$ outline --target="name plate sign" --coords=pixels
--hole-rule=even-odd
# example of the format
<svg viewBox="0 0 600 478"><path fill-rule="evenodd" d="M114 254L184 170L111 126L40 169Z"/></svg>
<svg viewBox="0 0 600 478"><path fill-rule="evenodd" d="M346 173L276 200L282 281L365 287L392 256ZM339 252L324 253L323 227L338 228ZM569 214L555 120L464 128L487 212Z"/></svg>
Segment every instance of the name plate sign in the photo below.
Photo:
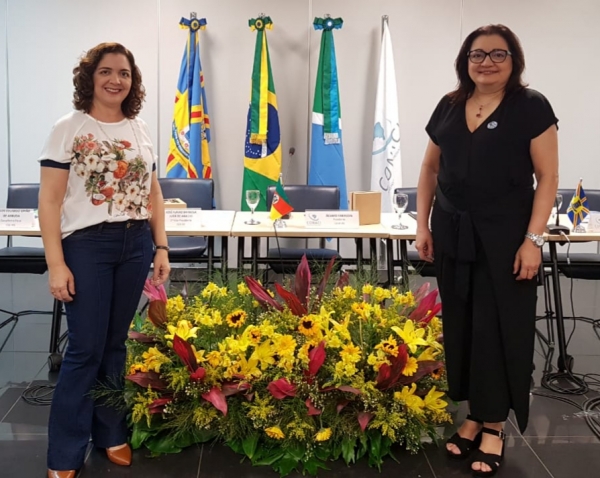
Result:
<svg viewBox="0 0 600 478"><path fill-rule="evenodd" d="M309 229L320 229L343 228L359 228L359 215L358 211L321 210L307 210L305 213L305 226Z"/></svg>
<svg viewBox="0 0 600 478"><path fill-rule="evenodd" d="M165 228L168 230L197 230L202 228L201 215L201 209L197 208L191 208L189 209L165 209Z"/></svg>
<svg viewBox="0 0 600 478"><path fill-rule="evenodd" d="M586 231L590 233L599 233L600 231L600 212L596 211L590 211L589 218L589 222L587 226L587 230Z"/></svg>
<svg viewBox="0 0 600 478"><path fill-rule="evenodd" d="M20 229L35 228L37 225L37 215L35 210L31 209L0 209L0 227L4 229Z"/></svg>

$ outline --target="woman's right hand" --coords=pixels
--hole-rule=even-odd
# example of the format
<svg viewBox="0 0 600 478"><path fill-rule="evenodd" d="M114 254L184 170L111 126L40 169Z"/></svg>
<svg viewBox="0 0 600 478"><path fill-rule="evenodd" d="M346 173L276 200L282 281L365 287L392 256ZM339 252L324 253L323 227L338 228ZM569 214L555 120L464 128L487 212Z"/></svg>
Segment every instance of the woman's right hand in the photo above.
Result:
<svg viewBox="0 0 600 478"><path fill-rule="evenodd" d="M73 296L75 292L74 276L66 264L60 264L62 265L54 266L49 268L49 286L51 294L57 299L65 302L69 302L73 300Z"/></svg>
<svg viewBox="0 0 600 478"><path fill-rule="evenodd" d="M431 231L427 228L418 228L416 235L415 246L418 252L420 259L424 261L432 263L434 259L433 242Z"/></svg>

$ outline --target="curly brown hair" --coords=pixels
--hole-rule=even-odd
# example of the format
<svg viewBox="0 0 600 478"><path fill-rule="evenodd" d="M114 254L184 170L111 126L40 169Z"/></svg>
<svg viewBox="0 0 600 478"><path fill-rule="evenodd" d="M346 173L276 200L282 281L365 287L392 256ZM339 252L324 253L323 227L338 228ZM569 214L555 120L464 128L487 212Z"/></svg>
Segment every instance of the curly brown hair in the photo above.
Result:
<svg viewBox="0 0 600 478"><path fill-rule="evenodd" d="M455 62L455 68L458 80L458 84L455 90L449 94L454 102L466 101L474 91L475 85L468 72L468 54L474 41L481 36L499 35L505 40L512 55L511 56L513 64L512 71L506 86L506 96L526 88L527 84L521 79L525 68L525 61L523 49L518 38L514 32L504 25L500 24L494 24L481 27L473 31L465 38Z"/></svg>
<svg viewBox="0 0 600 478"><path fill-rule="evenodd" d="M94 94L94 85L93 76L99 63L106 53L111 53L122 54L127 58L131 67L132 82L130 92L121 105L122 112L126 117L131 119L136 117L142 108L142 104L145 98L145 89L142 83L142 76L138 67L136 66L133 54L120 43L102 43L89 50L80 60L79 64L73 70L73 82L75 89L73 95L73 104L75 109L89 113L92 106Z"/></svg>

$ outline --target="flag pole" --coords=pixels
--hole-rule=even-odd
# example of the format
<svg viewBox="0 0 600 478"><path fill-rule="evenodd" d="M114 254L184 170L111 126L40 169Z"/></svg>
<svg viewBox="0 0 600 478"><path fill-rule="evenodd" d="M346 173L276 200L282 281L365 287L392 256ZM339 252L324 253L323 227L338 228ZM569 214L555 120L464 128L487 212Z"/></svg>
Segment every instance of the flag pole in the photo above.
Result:
<svg viewBox="0 0 600 478"><path fill-rule="evenodd" d="M379 245L379 265L384 266L387 261L387 252L386 241L390 239L381 238ZM386 23L389 28L389 16L385 13L381 18L381 40L383 40L385 28ZM390 288L393 284L389 284ZM393 248L392 251L393 254Z"/></svg>

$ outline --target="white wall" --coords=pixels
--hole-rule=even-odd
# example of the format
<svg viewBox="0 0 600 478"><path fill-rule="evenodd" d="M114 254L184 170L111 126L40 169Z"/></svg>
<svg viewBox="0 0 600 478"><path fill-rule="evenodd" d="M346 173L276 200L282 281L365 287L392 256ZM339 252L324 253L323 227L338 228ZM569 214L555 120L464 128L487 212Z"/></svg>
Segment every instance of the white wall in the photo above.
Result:
<svg viewBox="0 0 600 478"><path fill-rule="evenodd" d="M7 187L9 183L8 166L8 138L7 123L6 82L7 78L6 65L6 16L7 0L0 0L0 205L6 205Z"/></svg>
<svg viewBox="0 0 600 478"><path fill-rule="evenodd" d="M487 23L506 23L520 36L526 53L528 82L550 99L560 120L561 187L573 188L581 175L587 188L600 188L600 143L595 139L600 128L600 92L598 88L600 39L596 23L600 16L600 1L596 0L309 0L106 0L102 2L62 0L0 0L0 204L4 204L10 157L12 182L38 182L39 176L36 159L53 122L71 108L73 66L85 50L102 41L119 41L132 50L142 71L148 97L141 116L149 123L161 161L160 173L164 176L174 95L186 34L178 25L179 19L193 11L208 19L208 28L201 33L202 56L213 134L211 146L218 204L220 208L237 209L240 203L244 136L255 34L249 30L247 20L263 12L271 16L275 24L268 36L282 131L285 182L305 183L308 158L308 131L321 33L312 30L313 17L328 14L344 17L344 28L335 32L344 132L344 145L349 191L369 188L372 127L381 19L387 13L394 46L400 114L404 186L415 186L426 141L424 127L438 99L455 85L453 63L462 39L473 29ZM6 80L9 84L10 152L7 148ZM290 146L296 149L293 159L287 156Z"/></svg>

